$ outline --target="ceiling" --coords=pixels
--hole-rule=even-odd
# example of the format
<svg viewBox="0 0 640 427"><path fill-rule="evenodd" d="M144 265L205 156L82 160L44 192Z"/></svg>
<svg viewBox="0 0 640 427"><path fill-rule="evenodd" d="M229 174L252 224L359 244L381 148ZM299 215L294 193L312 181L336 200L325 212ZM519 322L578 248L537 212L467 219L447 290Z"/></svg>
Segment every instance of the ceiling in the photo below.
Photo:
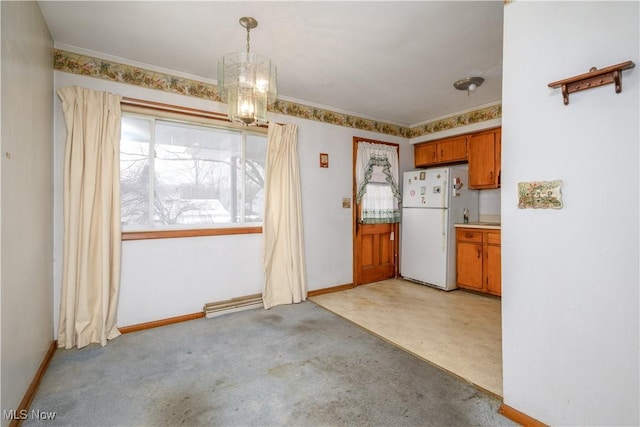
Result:
<svg viewBox="0 0 640 427"><path fill-rule="evenodd" d="M216 80L218 59L225 53L245 50L246 30L237 22L241 16L251 16L258 20L259 26L251 31L251 52L269 57L278 66L278 98L407 126L501 100L502 68L503 0L490 1L367 1L345 2L314 1L278 2L262 1L105 1L40 1L40 7L57 48L80 52L79 48L122 58L122 62L133 61ZM452 85L457 79L478 75L485 79L484 84L472 93L456 90Z"/></svg>

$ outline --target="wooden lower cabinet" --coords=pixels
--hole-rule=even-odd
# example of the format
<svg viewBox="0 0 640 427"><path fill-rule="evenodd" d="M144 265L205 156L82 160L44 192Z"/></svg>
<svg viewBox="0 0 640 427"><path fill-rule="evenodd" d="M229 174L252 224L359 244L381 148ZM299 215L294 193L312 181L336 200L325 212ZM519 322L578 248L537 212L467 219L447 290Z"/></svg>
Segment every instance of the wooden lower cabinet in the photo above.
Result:
<svg viewBox="0 0 640 427"><path fill-rule="evenodd" d="M467 228L456 228L456 247L457 283L458 287L499 296L501 295L501 261L500 230L493 229Z"/></svg>
<svg viewBox="0 0 640 427"><path fill-rule="evenodd" d="M477 290L483 290L483 285L482 275L483 271L483 232L470 229L463 229L457 228L457 244L456 248L457 264L457 286Z"/></svg>

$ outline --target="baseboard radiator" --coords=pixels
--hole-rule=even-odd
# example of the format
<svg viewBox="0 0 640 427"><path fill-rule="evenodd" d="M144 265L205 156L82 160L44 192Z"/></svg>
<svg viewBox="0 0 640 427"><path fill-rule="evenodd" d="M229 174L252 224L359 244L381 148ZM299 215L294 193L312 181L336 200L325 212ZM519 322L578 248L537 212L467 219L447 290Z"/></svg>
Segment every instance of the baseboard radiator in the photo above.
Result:
<svg viewBox="0 0 640 427"><path fill-rule="evenodd" d="M235 298L224 301L209 303L205 304L204 311L206 317L210 318L229 313L239 311L263 307L262 294L256 294Z"/></svg>

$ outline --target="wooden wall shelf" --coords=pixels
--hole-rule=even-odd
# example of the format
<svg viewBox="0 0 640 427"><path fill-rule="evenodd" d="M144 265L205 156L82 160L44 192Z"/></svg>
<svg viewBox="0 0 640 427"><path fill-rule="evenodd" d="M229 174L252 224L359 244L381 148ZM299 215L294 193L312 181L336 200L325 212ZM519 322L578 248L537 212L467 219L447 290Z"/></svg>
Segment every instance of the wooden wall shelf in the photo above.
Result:
<svg viewBox="0 0 640 427"><path fill-rule="evenodd" d="M621 75L623 70L634 68L636 64L630 61L611 66L599 70L593 67L586 73L562 80L554 82L548 84L549 87L554 88L561 87L565 106L569 104L569 94L572 93L612 83L615 83L615 92L620 93L622 89L621 83L622 79Z"/></svg>

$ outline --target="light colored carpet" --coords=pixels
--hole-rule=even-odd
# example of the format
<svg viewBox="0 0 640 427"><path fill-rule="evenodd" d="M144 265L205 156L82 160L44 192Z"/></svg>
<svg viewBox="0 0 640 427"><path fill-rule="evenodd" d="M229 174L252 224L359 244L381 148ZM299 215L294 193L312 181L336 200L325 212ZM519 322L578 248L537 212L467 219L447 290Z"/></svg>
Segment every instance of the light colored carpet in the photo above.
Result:
<svg viewBox="0 0 640 427"><path fill-rule="evenodd" d="M220 426L229 427L266 426L362 427L379 426L511 426L515 424L498 413L499 399L427 363L312 302L232 313L209 319L200 319L123 335L109 342L108 346L91 345L79 350L57 350L31 406L31 410L57 414L53 421L29 417L22 426L136 426Z"/></svg>
<svg viewBox="0 0 640 427"><path fill-rule="evenodd" d="M499 299L458 290L447 292L400 279L392 279L338 292L314 296L310 300L425 360L430 362L498 396L502 397L502 358L501 303Z"/></svg>

